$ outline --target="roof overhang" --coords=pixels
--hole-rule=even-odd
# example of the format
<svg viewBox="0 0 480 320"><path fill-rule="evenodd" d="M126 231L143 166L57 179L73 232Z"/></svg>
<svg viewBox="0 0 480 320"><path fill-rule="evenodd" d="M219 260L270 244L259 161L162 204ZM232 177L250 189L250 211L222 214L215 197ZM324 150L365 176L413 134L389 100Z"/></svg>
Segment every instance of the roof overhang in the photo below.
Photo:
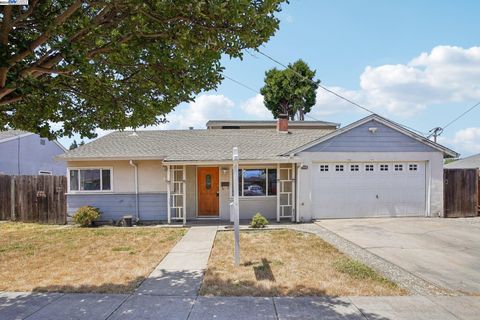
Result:
<svg viewBox="0 0 480 320"><path fill-rule="evenodd" d="M25 137L35 134L33 133L28 132L23 134L13 136L8 138L2 139L0 139L0 143L2 143L14 140Z"/></svg>
<svg viewBox="0 0 480 320"><path fill-rule="evenodd" d="M55 157L55 159L65 161L119 161L140 160L164 160L165 158L166 157L152 156L134 156L128 157L128 156L106 157L62 157L62 155Z"/></svg>
<svg viewBox="0 0 480 320"><path fill-rule="evenodd" d="M304 145L289 152L289 154L296 154L305 150L313 146L328 140L350 130L370 121L373 120L377 121L382 124L400 132L443 153L445 157L458 158L460 155L456 152L446 147L432 141L412 131L405 128L401 125L397 123L382 117L376 114L371 115L352 123L349 125L339 129L318 139L312 141Z"/></svg>
<svg viewBox="0 0 480 320"><path fill-rule="evenodd" d="M182 160L164 160L162 163L166 165L231 165L233 160L186 160L188 161ZM301 159L298 157L284 157L286 158L266 159L240 159L239 164L259 164L280 163L300 163Z"/></svg>

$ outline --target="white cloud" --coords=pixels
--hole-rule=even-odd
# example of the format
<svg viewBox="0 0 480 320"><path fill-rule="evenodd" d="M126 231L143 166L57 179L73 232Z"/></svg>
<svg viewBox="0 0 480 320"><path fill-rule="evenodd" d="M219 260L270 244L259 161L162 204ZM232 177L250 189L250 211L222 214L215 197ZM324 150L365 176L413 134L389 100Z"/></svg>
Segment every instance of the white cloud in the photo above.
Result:
<svg viewBox="0 0 480 320"><path fill-rule="evenodd" d="M189 127L200 128L204 128L207 121L214 119L231 119L233 115L232 112L235 105L233 101L223 95L212 95L204 94L197 97L195 101L183 108L181 107L177 110L167 115L168 123L166 124L153 127L156 129L185 129Z"/></svg>
<svg viewBox="0 0 480 320"><path fill-rule="evenodd" d="M422 53L406 64L391 64L374 67L368 65L360 77L360 89L353 91L342 88L336 87L336 91L349 97L355 101L380 113L387 113L403 116L411 116L430 105L459 102L465 102L480 99L480 55L480 47L464 48L452 46L437 46L428 53ZM325 107L332 113L342 112L345 108L344 104L335 103L329 97L325 102L321 99L317 100L318 109ZM328 108L327 103L332 104Z"/></svg>
<svg viewBox="0 0 480 320"><path fill-rule="evenodd" d="M480 152L480 127L471 127L469 128L461 129L455 133L453 140L453 144L459 146L463 150L469 153L476 153Z"/></svg>
<svg viewBox="0 0 480 320"><path fill-rule="evenodd" d="M452 149L460 153L462 157L468 156L476 153L480 153L480 127L470 127L468 128L460 129L451 137L440 136L438 139L439 144L448 145Z"/></svg>
<svg viewBox="0 0 480 320"><path fill-rule="evenodd" d="M323 117L333 115L338 113L356 111L360 110L353 106L351 104L320 88L317 91L316 99L316 103L311 112L310 115L314 117ZM365 99L364 95L361 91L349 90L345 89L341 87L326 87L326 88L335 92L357 103L363 104Z"/></svg>
<svg viewBox="0 0 480 320"><path fill-rule="evenodd" d="M257 95L247 100L240 105L240 108L248 115L252 116L257 119L273 119L273 117L270 111L265 107L264 103L264 99L262 95L261 94L257 94Z"/></svg>

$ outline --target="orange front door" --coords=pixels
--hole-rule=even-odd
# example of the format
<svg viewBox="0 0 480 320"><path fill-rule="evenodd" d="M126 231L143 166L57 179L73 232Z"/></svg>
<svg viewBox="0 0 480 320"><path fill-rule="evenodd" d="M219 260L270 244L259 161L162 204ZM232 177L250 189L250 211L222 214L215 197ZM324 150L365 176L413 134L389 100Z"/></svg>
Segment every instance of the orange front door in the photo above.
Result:
<svg viewBox="0 0 480 320"><path fill-rule="evenodd" d="M219 167L199 167L197 172L198 196L198 216L219 216Z"/></svg>

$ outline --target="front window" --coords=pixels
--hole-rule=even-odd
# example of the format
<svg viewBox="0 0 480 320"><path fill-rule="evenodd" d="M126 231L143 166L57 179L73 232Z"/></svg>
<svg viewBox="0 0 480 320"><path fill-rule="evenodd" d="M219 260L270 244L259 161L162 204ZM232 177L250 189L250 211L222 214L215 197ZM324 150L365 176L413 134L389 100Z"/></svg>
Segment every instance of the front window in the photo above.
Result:
<svg viewBox="0 0 480 320"><path fill-rule="evenodd" d="M111 169L98 169L69 169L69 187L70 191L111 191Z"/></svg>
<svg viewBox="0 0 480 320"><path fill-rule="evenodd" d="M239 169L239 196L273 196L277 194L276 189L277 177L277 173L275 169L260 168L262 169Z"/></svg>

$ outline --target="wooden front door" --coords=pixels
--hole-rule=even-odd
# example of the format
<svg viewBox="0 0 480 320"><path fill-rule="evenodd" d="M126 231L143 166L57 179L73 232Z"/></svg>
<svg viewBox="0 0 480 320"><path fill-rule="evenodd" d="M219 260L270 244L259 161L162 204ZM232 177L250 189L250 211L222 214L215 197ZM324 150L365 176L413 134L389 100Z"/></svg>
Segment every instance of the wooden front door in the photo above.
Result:
<svg viewBox="0 0 480 320"><path fill-rule="evenodd" d="M219 167L199 167L197 172L198 196L198 216L219 216Z"/></svg>

